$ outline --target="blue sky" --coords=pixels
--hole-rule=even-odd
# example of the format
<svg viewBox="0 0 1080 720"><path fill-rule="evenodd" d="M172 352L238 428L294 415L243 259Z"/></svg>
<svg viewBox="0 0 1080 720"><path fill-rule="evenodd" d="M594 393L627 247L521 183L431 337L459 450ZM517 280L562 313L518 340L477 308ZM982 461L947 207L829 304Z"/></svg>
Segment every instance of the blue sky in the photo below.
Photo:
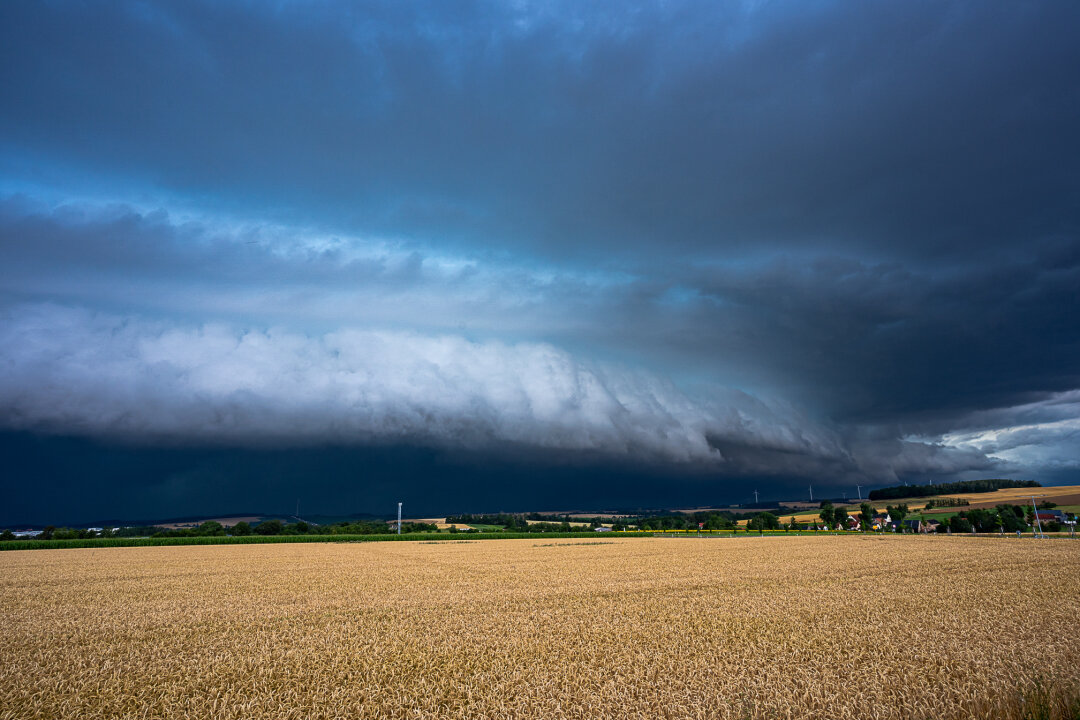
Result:
<svg viewBox="0 0 1080 720"><path fill-rule="evenodd" d="M1080 95L1074 87L1080 12L1073 2L958 2L528 3L5 3L0 13L0 430L19 491L5 522L79 511L156 514L278 503L326 468L368 467L369 496L349 500L359 512L403 494L438 511L438 484L458 485L455 509L657 504L741 499L756 487L780 497L814 483L825 489L989 476L1075 482L1080 418L1080 174ZM91 467L129 467L73 481L71 463L41 460L53 443ZM310 502L315 508L339 506L345 482L321 478ZM274 451L291 452L288 472L265 486L257 477Z"/></svg>

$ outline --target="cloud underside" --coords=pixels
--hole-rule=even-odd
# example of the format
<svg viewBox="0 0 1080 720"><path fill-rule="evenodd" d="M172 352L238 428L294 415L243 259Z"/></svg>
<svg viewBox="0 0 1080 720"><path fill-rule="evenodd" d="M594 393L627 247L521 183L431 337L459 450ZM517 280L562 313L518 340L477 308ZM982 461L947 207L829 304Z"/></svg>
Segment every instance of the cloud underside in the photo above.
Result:
<svg viewBox="0 0 1080 720"><path fill-rule="evenodd" d="M427 336L406 332L346 330L311 337L284 331L238 330L222 325L182 328L55 307L39 306L20 310L5 317L2 356L6 366L2 398L11 424L121 434L145 434L194 439L380 442L406 440L478 446L501 442L559 449L651 454L682 461L719 461L720 455L707 441L708 434L730 431L708 408L691 400L669 383L649 374L581 361L547 344L476 343L450 335ZM780 428L773 442L797 447L803 440L781 437L792 428Z"/></svg>
<svg viewBox="0 0 1080 720"><path fill-rule="evenodd" d="M970 450L870 439L851 444L836 430L813 424L791 407L725 389L692 398L664 378L603 363L584 362L548 344L473 343L460 337L345 329L315 337L283 331L239 330L218 324L188 328L55 306L23 306L5 314L0 332L0 361L6 369L0 382L0 399L7 428L209 444L415 443L503 452L519 449L591 454L602 459L636 458L659 463L692 463L725 472L855 476L867 472L955 471L990 465L983 455Z"/></svg>

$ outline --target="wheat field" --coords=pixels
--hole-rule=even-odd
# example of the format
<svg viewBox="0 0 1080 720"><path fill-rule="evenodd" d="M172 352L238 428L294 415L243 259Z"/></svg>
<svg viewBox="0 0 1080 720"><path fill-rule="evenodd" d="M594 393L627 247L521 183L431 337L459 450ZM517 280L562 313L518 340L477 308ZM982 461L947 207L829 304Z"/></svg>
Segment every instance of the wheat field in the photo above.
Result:
<svg viewBox="0 0 1080 720"><path fill-rule="evenodd" d="M0 555L3 642L0 646L0 719L27 718L964 718L1072 717L1079 706L1080 542L929 537L826 537L562 540L171 547L6 552Z"/></svg>

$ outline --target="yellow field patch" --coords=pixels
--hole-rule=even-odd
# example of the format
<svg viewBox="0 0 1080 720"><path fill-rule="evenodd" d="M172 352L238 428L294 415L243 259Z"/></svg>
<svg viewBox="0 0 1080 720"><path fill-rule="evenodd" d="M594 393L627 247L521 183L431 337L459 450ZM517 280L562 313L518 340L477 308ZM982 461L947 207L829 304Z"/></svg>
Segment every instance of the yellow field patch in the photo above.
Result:
<svg viewBox="0 0 1080 720"><path fill-rule="evenodd" d="M2 552L0 562L3 641L0 645L0 718L745 718L1019 718L1037 700L1080 691L1080 665L1075 638L1079 614L1080 542L929 537L829 537L512 540L434 543L295 544Z"/></svg>
<svg viewBox="0 0 1080 720"><path fill-rule="evenodd" d="M981 506L992 507L998 504L1030 504L1032 495L1036 498L1036 502L1053 501L1080 494L1080 485L1025 488L1008 488L986 493L964 493L950 494L946 497L968 500L971 506ZM887 505L907 504L911 511L924 510L927 500L937 498L915 497L870 502L877 512L883 512ZM818 509L791 513L783 512L778 516L785 525L794 516L797 522L803 523L819 520ZM856 498L845 505L853 515L857 513L859 502ZM739 525L745 525L746 521L741 521Z"/></svg>

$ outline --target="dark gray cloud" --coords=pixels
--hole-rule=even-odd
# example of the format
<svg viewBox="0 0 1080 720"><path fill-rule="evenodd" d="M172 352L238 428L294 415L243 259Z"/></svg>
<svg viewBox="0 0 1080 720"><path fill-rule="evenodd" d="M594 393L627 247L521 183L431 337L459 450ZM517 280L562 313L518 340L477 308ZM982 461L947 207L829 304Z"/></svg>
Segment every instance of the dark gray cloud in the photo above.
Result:
<svg viewBox="0 0 1080 720"><path fill-rule="evenodd" d="M637 490L669 473L689 478L686 493L767 480L778 487L1014 473L1060 480L1074 471L1080 364L1080 173L1080 93L1075 92L1080 9L1074 2L910 2L449 4L5 3L0 8L0 423L16 456L32 457L27 432L91 436L104 457L126 442L194 452L169 477L240 475L241 461L221 458L200 476L195 446L264 454L268 443L296 448L298 469L328 443L345 453L465 452L473 463L522 455L541 466L612 478L637 463L649 464Z"/></svg>
<svg viewBox="0 0 1080 720"><path fill-rule="evenodd" d="M162 4L5 4L2 61L5 101L0 123L9 160L48 179L52 162L68 172L129 178L141 188L201 197L223 208L237 207L422 242L520 250L548 257L567 254L634 264L646 255L748 255L780 249L851 249L878 257L925 256L965 260L972 251L1008 254L1016 242L1077 231L1078 178L1067 158L1077 156L1080 103L1074 88L1080 9L1068 2L786 3L548 6L475 3L306 5Z"/></svg>

